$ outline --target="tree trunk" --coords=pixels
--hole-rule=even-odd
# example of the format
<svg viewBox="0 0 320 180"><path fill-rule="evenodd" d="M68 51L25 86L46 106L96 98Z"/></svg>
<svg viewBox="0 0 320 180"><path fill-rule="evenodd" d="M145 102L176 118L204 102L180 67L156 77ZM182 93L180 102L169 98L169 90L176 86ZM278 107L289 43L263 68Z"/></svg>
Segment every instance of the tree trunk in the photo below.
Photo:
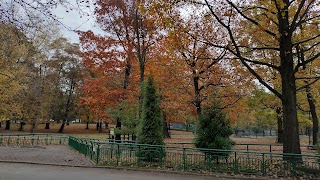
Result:
<svg viewBox="0 0 320 180"><path fill-rule="evenodd" d="M299 127L297 115L296 102L296 88L295 79L293 71L293 61L290 61L290 59L285 59L282 63L282 71L281 75L282 79L282 97L283 119L283 123L284 127L283 136L283 153L286 153L301 154L299 134Z"/></svg>
<svg viewBox="0 0 320 180"><path fill-rule="evenodd" d="M6 123L5 130L10 130L10 124L11 124L10 120L7 120Z"/></svg>
<svg viewBox="0 0 320 180"><path fill-rule="evenodd" d="M89 122L87 120L86 125L86 129L89 129Z"/></svg>
<svg viewBox="0 0 320 180"><path fill-rule="evenodd" d="M316 145L318 141L319 122L318 119L316 111L315 101L311 93L311 89L310 86L307 86L306 88L307 98L309 106L312 119L313 125L313 145Z"/></svg>
<svg viewBox="0 0 320 180"><path fill-rule="evenodd" d="M96 128L97 132L99 129L99 125L100 125L98 121L96 124Z"/></svg>
<svg viewBox="0 0 320 180"><path fill-rule="evenodd" d="M61 125L59 131L58 129L58 133L63 133L63 132L65 125L65 121L63 121Z"/></svg>
<svg viewBox="0 0 320 180"><path fill-rule="evenodd" d="M132 133L132 137L131 140L134 141L136 140L136 137L134 133Z"/></svg>
<svg viewBox="0 0 320 180"><path fill-rule="evenodd" d="M23 128L25 124L24 122L20 122L20 126L18 131L23 131L24 128Z"/></svg>
<svg viewBox="0 0 320 180"><path fill-rule="evenodd" d="M164 121L163 124L163 129L164 137L167 138L171 138L171 137L170 133L168 129L168 125L166 121Z"/></svg>
<svg viewBox="0 0 320 180"><path fill-rule="evenodd" d="M2 123L0 120L0 129L2 126L1 127Z"/></svg>
<svg viewBox="0 0 320 180"><path fill-rule="evenodd" d="M283 119L281 111L281 108L279 107L278 106L276 110L277 116L277 124L278 132L277 130L278 134L277 132L278 136L277 141L279 143L283 143Z"/></svg>
<svg viewBox="0 0 320 180"><path fill-rule="evenodd" d="M141 82L140 87L139 103L139 115L138 113L139 120L141 118L142 110L143 100L143 96L144 86L143 82Z"/></svg>
<svg viewBox="0 0 320 180"><path fill-rule="evenodd" d="M138 62L139 62L140 78L140 83L141 89L139 99L139 119L141 116L142 112L143 94L142 96L144 83L145 65L146 51L147 50L145 46L144 48L145 43L143 38L143 42L141 42L141 38L140 32L141 32L139 28L141 27L140 20L139 8L136 8L135 10L134 23L135 23L134 30L136 42L135 48Z"/></svg>
<svg viewBox="0 0 320 180"><path fill-rule="evenodd" d="M290 28L288 6L289 8L289 1L286 0L283 9L283 13L280 13L278 17L279 21L280 45L280 54L281 64L279 70L280 70L282 90L282 97L281 97L283 112L283 124L284 128L283 135L283 153L301 154L299 132L299 127L297 115L297 111L296 88L296 82L294 65L293 52L293 46L292 39L293 35Z"/></svg>
<svg viewBox="0 0 320 180"><path fill-rule="evenodd" d="M169 131L167 122L166 115L164 112L165 111L161 111L163 112L163 133L165 138L171 138L170 132Z"/></svg>
<svg viewBox="0 0 320 180"><path fill-rule="evenodd" d="M115 135L115 141L117 142L121 142L121 133L120 135L119 130L121 130L121 121L118 119L117 118L116 125L115 132L116 130Z"/></svg>
<svg viewBox="0 0 320 180"><path fill-rule="evenodd" d="M31 123L30 133L34 133L34 131L36 127L36 123L34 122Z"/></svg>
<svg viewBox="0 0 320 180"><path fill-rule="evenodd" d="M50 122L46 122L45 125L45 129L50 129Z"/></svg>
<svg viewBox="0 0 320 180"><path fill-rule="evenodd" d="M99 122L99 133L103 132L102 131L102 122Z"/></svg>
<svg viewBox="0 0 320 180"><path fill-rule="evenodd" d="M284 127L283 136L283 153L286 153L301 154L300 144L299 133L299 127L297 115L296 102L296 90L295 79L291 68L290 71L287 70L291 67L283 66L284 72L282 75L282 95L283 117L283 123Z"/></svg>
<svg viewBox="0 0 320 180"><path fill-rule="evenodd" d="M195 70L193 70L193 81L194 85L195 99L195 103L197 115L197 117L198 119L201 113L201 100L200 96L199 81L199 76L198 78L197 74Z"/></svg>
<svg viewBox="0 0 320 180"><path fill-rule="evenodd" d="M131 65L132 67L131 62L131 58L130 60L131 56L130 58L129 54L126 62L125 71L125 75L123 87L125 89L127 89L129 84L129 79L131 72Z"/></svg>

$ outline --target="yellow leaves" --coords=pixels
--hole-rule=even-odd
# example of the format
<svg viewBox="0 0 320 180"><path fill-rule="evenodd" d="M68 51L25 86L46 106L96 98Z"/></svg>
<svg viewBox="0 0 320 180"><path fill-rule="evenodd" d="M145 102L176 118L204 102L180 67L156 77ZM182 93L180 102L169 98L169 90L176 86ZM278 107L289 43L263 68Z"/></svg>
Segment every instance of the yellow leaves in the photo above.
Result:
<svg viewBox="0 0 320 180"><path fill-rule="evenodd" d="M230 11L226 11L223 15L224 16L231 17L235 16L235 13L234 13Z"/></svg>

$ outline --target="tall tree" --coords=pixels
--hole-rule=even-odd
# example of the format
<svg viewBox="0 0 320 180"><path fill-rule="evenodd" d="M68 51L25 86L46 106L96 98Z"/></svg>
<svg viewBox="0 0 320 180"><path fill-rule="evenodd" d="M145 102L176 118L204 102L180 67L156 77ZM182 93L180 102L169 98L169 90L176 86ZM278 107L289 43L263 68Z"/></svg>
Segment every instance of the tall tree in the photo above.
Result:
<svg viewBox="0 0 320 180"><path fill-rule="evenodd" d="M107 32L106 36L112 39L118 43L122 50L126 51L127 55L126 60L128 64L125 66L129 68L125 72L129 75L130 69L130 61L134 58L138 61L139 65L140 83L142 85L144 80L145 72L145 66L147 62L148 58L148 54L151 48L156 42L159 37L157 31L157 29L152 22L151 16L147 14L147 6L146 2L137 0L124 1L114 0L109 1L97 1L97 5L96 10L97 21L103 30ZM123 86L126 87L126 81Z"/></svg>
<svg viewBox="0 0 320 180"><path fill-rule="evenodd" d="M162 115L159 96L157 92L155 84L154 84L152 76L150 76L145 86L143 95L144 97L142 113L140 124L140 128L138 138L138 144L164 145L163 129L162 124L163 126L162 119ZM146 161L153 161L156 159L162 158L165 152L163 148L154 148L156 149L151 151L148 149L143 149L140 156L144 157Z"/></svg>
<svg viewBox="0 0 320 180"><path fill-rule="evenodd" d="M79 104L80 88L82 84L82 65L80 61L80 50L78 44L72 44L68 42L66 38L58 38L51 43L52 56L49 64L50 66L53 84L52 85L52 89L55 89L55 104L52 106L54 114L52 114L53 118L54 118L62 123L58 133L62 133L66 122L70 121L70 119L76 117L80 109L78 105Z"/></svg>
<svg viewBox="0 0 320 180"><path fill-rule="evenodd" d="M319 6L316 0L306 1L295 0L291 1L287 0L261 1L241 1L236 2L229 0L224 1L216 0L206 0L202 1L194 1L195 5L199 5L204 8L204 18L212 18L213 25L218 26L225 34L226 42L218 44L203 36L202 41L214 47L226 49L231 54L242 63L259 82L281 99L282 104L284 129L283 152L301 154L298 123L296 104L296 73L303 67L307 66L319 58L320 53L315 51L319 46L319 41L320 37L318 29L319 13ZM280 73L281 91L275 89L269 84L264 75L268 74L269 70L275 71ZM298 58L301 55L295 47L303 47L304 59ZM273 54L276 56L264 56L268 54ZM299 26L305 26L300 30ZM306 32L301 36L302 31Z"/></svg>
<svg viewBox="0 0 320 180"><path fill-rule="evenodd" d="M139 71L139 80L140 82L138 86L143 84L145 73L145 66L147 62L149 52L151 48L156 42L157 37L155 29L156 29L149 16L145 14L146 12L144 7L147 5L142 1L131 0L129 1L123 1L115 0L107 1L97 0L95 12L97 22L106 33L101 37L92 34L88 36L88 33L82 33L83 37L95 36L100 42L96 41L95 44L103 44L107 42L109 43L108 52L108 57L116 61L120 62L121 66L118 70L113 69L117 74L122 73L124 74L122 86L124 92L130 89L129 85L136 85L132 82L132 77L133 71ZM121 119L116 119L116 128L121 128ZM118 102L127 98L124 94ZM142 98L140 94L140 110L141 112ZM135 62L132 61L137 60L137 67ZM100 54L105 54L102 50ZM110 61L105 59L101 61ZM82 38L84 42L86 38Z"/></svg>
<svg viewBox="0 0 320 180"><path fill-rule="evenodd" d="M0 24L0 60L1 58L0 67L0 81L1 91L0 100L1 108L0 108L2 120L17 117L21 117L21 103L19 103L20 93L25 84L26 80L29 76L28 72L28 67L31 66L32 58L32 45L27 39L24 33L15 27L9 24Z"/></svg>
<svg viewBox="0 0 320 180"><path fill-rule="evenodd" d="M99 120L106 120L108 116L106 109L111 108L125 99L133 97L135 95L129 93L136 87L136 76L132 75L132 70L138 67L130 54L131 52L126 50L126 47L122 47L122 43L119 43L118 41L108 37L100 37L95 35L91 32L79 32L80 36L81 45L84 50L82 54L83 63L87 71L84 82L83 88L82 88L84 97L81 98L82 103L88 106L98 119ZM121 119L116 119L117 122L116 127L121 128ZM114 49L123 49L118 51Z"/></svg>
<svg viewBox="0 0 320 180"><path fill-rule="evenodd" d="M172 48L176 52L180 54L180 58L185 62L191 75L191 80L194 92L193 103L195 105L197 114L199 116L201 112L201 106L202 102L206 99L206 93L202 93L212 86L223 86L223 72L219 63L223 59L225 52L217 52L210 46L201 42L197 41L197 37L203 32L206 27L205 23L203 24L193 23L185 20L185 21L175 26L175 31L171 32L171 37L168 46ZM190 19L196 18L191 15ZM213 30L209 30L214 34Z"/></svg>

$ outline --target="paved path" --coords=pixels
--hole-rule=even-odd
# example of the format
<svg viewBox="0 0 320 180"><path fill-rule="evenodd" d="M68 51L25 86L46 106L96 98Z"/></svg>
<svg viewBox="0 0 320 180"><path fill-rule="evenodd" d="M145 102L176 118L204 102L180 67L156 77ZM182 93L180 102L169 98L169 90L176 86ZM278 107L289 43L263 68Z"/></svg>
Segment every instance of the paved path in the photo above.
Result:
<svg viewBox="0 0 320 180"><path fill-rule="evenodd" d="M83 155L71 149L67 146L50 146L38 147L40 146L32 147L6 147L0 146L0 161L21 162L37 163L48 164L60 165L83 166L93 166L93 163L87 158Z"/></svg>
<svg viewBox="0 0 320 180"><path fill-rule="evenodd" d="M42 165L27 164L11 163L0 163L0 180L92 180L132 180L196 180L214 180L225 179L221 177L197 176L176 174L151 172L132 171L118 170L114 169L96 168L67 167L58 166Z"/></svg>

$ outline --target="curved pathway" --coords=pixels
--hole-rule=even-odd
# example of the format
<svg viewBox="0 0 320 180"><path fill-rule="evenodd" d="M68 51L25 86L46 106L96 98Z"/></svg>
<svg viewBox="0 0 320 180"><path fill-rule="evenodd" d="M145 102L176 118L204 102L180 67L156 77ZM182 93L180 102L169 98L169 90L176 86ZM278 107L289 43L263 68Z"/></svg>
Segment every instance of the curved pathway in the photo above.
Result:
<svg viewBox="0 0 320 180"><path fill-rule="evenodd" d="M202 180L214 180L225 179L219 177L199 176L185 175L166 173L168 174L162 173L152 172L130 171L113 169L97 168L71 167L54 166L46 165L25 164L11 163L0 163L0 180L64 180L88 180L92 179L103 180L128 180L126 179L135 180L195 180L193 179Z"/></svg>
<svg viewBox="0 0 320 180"><path fill-rule="evenodd" d="M71 149L67 146L47 146L41 147L43 146L27 147L6 147L0 146L0 162L23 162L34 163L47 164L58 165L81 166L93 166L94 164L87 158L83 155Z"/></svg>

